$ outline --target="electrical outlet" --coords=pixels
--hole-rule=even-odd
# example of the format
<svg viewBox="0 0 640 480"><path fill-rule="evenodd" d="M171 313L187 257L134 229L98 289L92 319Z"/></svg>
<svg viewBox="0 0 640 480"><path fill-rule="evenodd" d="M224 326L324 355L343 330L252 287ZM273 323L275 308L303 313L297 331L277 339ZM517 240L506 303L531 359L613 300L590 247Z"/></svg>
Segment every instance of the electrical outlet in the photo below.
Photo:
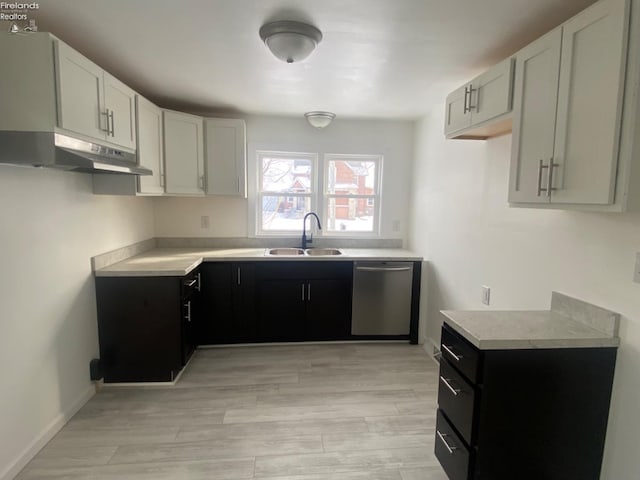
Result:
<svg viewBox="0 0 640 480"><path fill-rule="evenodd" d="M201 216L201 228L204 229L208 229L210 225L210 217L208 216Z"/></svg>
<svg viewBox="0 0 640 480"><path fill-rule="evenodd" d="M636 252L636 257L634 273L634 282L636 283L640 283L640 252L638 252L637 254Z"/></svg>
<svg viewBox="0 0 640 480"><path fill-rule="evenodd" d="M482 288L482 303L485 305L490 305L490 290L491 290L489 286L483 285Z"/></svg>

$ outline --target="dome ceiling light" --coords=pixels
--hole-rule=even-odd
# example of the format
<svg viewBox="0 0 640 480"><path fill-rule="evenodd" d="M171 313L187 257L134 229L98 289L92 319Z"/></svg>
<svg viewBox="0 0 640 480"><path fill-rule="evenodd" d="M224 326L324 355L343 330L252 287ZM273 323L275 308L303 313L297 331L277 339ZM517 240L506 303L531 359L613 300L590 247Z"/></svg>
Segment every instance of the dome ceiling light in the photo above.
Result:
<svg viewBox="0 0 640 480"><path fill-rule="evenodd" d="M322 129L328 126L333 120L336 116L334 113L322 111L312 111L304 114L309 124L314 127L318 129Z"/></svg>
<svg viewBox="0 0 640 480"><path fill-rule="evenodd" d="M322 34L320 30L313 26L304 23L293 21L276 21L262 26L259 31L260 37L271 51L275 57L287 63L294 63L302 61L308 57L322 39Z"/></svg>

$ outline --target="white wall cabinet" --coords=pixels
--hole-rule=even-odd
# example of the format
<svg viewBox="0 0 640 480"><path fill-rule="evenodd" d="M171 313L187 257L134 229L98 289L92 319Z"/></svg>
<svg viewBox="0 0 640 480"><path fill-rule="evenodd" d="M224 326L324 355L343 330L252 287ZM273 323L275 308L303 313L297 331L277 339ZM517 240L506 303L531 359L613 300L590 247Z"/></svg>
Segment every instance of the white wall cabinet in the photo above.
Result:
<svg viewBox="0 0 640 480"><path fill-rule="evenodd" d="M205 118L204 123L205 138L206 190L206 195L224 195L237 196L246 198L247 192L246 169L246 128L244 120L215 118Z"/></svg>
<svg viewBox="0 0 640 480"><path fill-rule="evenodd" d="M163 111L158 107L143 97L136 95L136 132L138 145L137 152L137 157L139 165L152 170L153 174L140 176L135 175L115 175L93 174L93 190L96 194L119 195L139 195L158 196L163 195L165 190L164 157Z"/></svg>
<svg viewBox="0 0 640 480"><path fill-rule="evenodd" d="M104 140L131 149L136 149L135 118L135 92L110 74L64 43L58 40L54 42L56 56L58 119L58 127L100 140Z"/></svg>
<svg viewBox="0 0 640 480"><path fill-rule="evenodd" d="M572 205L608 205L614 203L624 95L629 27L629 0L604 0L593 5L521 51L516 56L516 73L514 97L512 156L510 174L509 199L510 203L526 203L532 206L549 204Z"/></svg>
<svg viewBox="0 0 640 480"><path fill-rule="evenodd" d="M165 164L166 184L165 188L167 194L190 195L204 195L205 189L203 121L201 117L173 111L164 110L163 115Z"/></svg>
<svg viewBox="0 0 640 480"><path fill-rule="evenodd" d="M470 82L451 93L446 99L445 135L449 138L486 138L509 130L511 125L506 122L497 122L498 118L510 113L512 106L513 62L510 57L493 67Z"/></svg>

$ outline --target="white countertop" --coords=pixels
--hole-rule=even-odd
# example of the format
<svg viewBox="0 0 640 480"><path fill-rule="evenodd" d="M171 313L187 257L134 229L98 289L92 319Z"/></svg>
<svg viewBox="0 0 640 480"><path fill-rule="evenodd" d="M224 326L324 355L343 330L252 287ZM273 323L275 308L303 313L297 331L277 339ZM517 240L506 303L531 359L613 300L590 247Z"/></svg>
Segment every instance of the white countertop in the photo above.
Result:
<svg viewBox="0 0 640 480"><path fill-rule="evenodd" d="M404 249L388 248L373 249L369 248L339 248L343 255L329 256L274 256L266 255L266 248L214 249L180 248L156 248L95 271L95 276L182 276L187 274L203 262L212 261L294 261L298 262L333 261L422 261L423 258L410 251Z"/></svg>
<svg viewBox="0 0 640 480"><path fill-rule="evenodd" d="M565 348L617 347L619 343L618 330L619 318L618 314L553 291L551 309L542 311L442 311L446 323L476 347L482 350Z"/></svg>

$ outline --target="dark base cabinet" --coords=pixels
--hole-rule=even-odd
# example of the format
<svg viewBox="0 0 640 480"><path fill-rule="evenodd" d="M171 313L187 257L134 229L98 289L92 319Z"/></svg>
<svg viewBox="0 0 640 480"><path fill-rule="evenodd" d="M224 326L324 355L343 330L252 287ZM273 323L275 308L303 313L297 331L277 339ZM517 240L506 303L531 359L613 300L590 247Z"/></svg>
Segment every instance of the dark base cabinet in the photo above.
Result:
<svg viewBox="0 0 640 480"><path fill-rule="evenodd" d="M451 480L599 480L616 357L616 348L572 348L513 350L478 350L445 324L442 333L443 342L438 399L438 411L435 444L435 453Z"/></svg>
<svg viewBox="0 0 640 480"><path fill-rule="evenodd" d="M186 277L99 277L95 278L100 352L100 358L105 383L169 381L174 380L195 348L196 337L193 328L196 317L198 297L196 288L198 284L197 271Z"/></svg>

